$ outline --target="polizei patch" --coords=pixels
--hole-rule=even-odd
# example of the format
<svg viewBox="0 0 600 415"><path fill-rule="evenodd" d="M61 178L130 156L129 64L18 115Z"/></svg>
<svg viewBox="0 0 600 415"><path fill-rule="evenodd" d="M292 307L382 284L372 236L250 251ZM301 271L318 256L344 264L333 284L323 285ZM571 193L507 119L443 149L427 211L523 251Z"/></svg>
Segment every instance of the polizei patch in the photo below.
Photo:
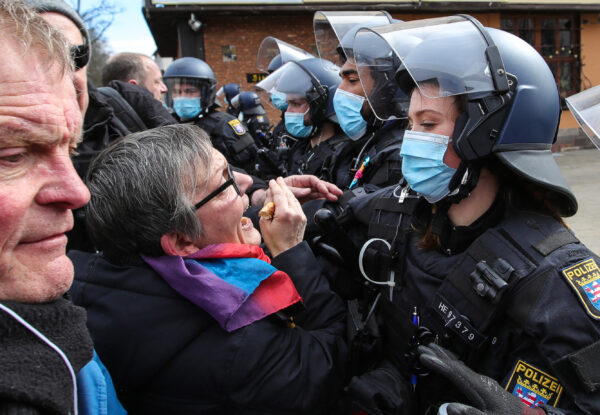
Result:
<svg viewBox="0 0 600 415"><path fill-rule="evenodd" d="M521 399L523 403L533 408L543 405L556 406L564 388L559 384L557 379L543 371L523 361L518 360L515 366L505 389Z"/></svg>
<svg viewBox="0 0 600 415"><path fill-rule="evenodd" d="M562 274L574 290L582 302L587 312L592 318L600 320L600 271L597 264L593 258L589 258L572 266L566 268L562 270Z"/></svg>
<svg viewBox="0 0 600 415"><path fill-rule="evenodd" d="M246 130L243 124L237 119L234 119L228 122L228 123L232 128L237 135L242 135L246 133Z"/></svg>

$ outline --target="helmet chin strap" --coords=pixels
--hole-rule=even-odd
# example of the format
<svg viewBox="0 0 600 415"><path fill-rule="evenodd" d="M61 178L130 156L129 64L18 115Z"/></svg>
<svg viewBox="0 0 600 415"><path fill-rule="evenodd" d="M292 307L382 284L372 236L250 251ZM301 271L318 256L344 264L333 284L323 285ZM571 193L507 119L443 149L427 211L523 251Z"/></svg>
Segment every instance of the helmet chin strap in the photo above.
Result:
<svg viewBox="0 0 600 415"><path fill-rule="evenodd" d="M461 161L461 163L451 180L449 186L452 190L444 200L449 202L450 204L459 202L469 196L472 190L474 189L478 182L481 170L481 165L478 163Z"/></svg>
<svg viewBox="0 0 600 415"><path fill-rule="evenodd" d="M461 159L461 162L449 184L449 188L452 189L448 196L443 200L448 202L448 205L459 202L469 196L470 192L474 189L478 182L482 164L475 160L467 162L460 155L460 151L456 145L462 134L468 120L467 114L462 113L456 119L452 136L451 144Z"/></svg>
<svg viewBox="0 0 600 415"><path fill-rule="evenodd" d="M321 132L322 128L322 123L318 125L314 125L313 123L313 128L311 132L307 138L305 139L309 140L315 137Z"/></svg>
<svg viewBox="0 0 600 415"><path fill-rule="evenodd" d="M468 197L472 190L474 189L478 182L481 170L481 165L473 163L467 163L462 161L451 180L449 186L453 190L442 200L436 204L436 208L433 215L431 227L431 232L439 236L445 231L448 220L448 211L452 204L455 204Z"/></svg>

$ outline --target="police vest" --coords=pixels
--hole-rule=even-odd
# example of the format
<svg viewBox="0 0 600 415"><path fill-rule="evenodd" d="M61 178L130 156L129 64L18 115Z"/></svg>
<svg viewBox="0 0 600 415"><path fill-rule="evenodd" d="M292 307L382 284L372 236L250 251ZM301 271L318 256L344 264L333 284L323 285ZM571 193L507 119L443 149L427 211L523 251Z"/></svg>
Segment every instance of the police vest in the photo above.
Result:
<svg viewBox="0 0 600 415"><path fill-rule="evenodd" d="M534 299L550 285L561 286L561 302L579 308L578 318L600 320L600 272L594 255L568 230L556 219L542 214L506 209L504 218L473 241L465 252L449 257L449 261L426 262L433 254L418 250L414 244L416 237L402 238L402 234L410 234L411 204L413 209L419 204L399 187L381 194L369 201L362 201L362 209L372 212L368 224L370 237L383 236L397 246L393 254L379 254L389 256L387 272L394 270L404 276L434 274L440 276L438 285L429 292L420 312L422 328L410 324L410 311L391 302L381 301L381 310L385 315L385 337L394 362L405 361L417 337L425 330L429 341L434 339L457 353L470 366L470 360L481 362L482 357L477 351L494 343L497 339L491 335L501 321L506 330L525 332L531 321L538 321L535 312L539 312L539 305ZM600 341L594 340L596 331L569 339L571 346L547 350L540 357L551 374L543 382L553 385L552 376L556 376L572 398L590 400L589 394L597 390L600 383ZM535 374L537 368L528 368L527 361L515 366L513 374L515 378L519 367ZM517 394L521 385L503 384L512 393ZM410 371L410 364L399 364L402 369ZM402 261L410 250L411 262ZM493 367L494 356L487 356L488 360ZM562 329L556 326L555 333ZM552 332L542 333L551 336Z"/></svg>
<svg viewBox="0 0 600 415"><path fill-rule="evenodd" d="M195 123L207 132L210 137L214 147L223 153L227 160L236 166L252 172L254 159L257 149L255 145L254 140L245 127L239 120L226 112L212 111L196 120Z"/></svg>

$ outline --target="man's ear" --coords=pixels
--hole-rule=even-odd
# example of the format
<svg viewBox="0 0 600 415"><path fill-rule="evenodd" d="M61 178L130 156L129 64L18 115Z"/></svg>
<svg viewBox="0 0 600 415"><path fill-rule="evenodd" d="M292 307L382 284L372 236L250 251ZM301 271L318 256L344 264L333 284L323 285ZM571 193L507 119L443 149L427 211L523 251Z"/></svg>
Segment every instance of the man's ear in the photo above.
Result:
<svg viewBox="0 0 600 415"><path fill-rule="evenodd" d="M162 249L167 255L174 256L186 256L191 254L199 250L200 248L194 244L194 242L188 237L177 232L170 232L170 233L163 235L160 240Z"/></svg>
<svg viewBox="0 0 600 415"><path fill-rule="evenodd" d="M130 79L126 82L128 83L136 85L138 85L138 81L134 79Z"/></svg>

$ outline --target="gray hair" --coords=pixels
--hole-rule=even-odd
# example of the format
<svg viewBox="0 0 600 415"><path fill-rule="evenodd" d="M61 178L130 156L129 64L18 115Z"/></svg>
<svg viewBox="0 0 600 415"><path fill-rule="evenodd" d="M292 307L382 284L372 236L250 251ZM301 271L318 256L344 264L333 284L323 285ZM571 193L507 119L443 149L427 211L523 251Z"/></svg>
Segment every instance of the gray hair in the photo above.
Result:
<svg viewBox="0 0 600 415"><path fill-rule="evenodd" d="M144 59L150 59L148 56L136 53L124 52L113 56L108 61L102 70L102 81L103 85L107 85L111 81L116 80L124 82L134 79L139 83L143 81L147 72Z"/></svg>
<svg viewBox="0 0 600 415"><path fill-rule="evenodd" d="M208 134L198 127L190 124L176 124L143 131L122 138L100 153L92 163L87 176L87 184L92 197L86 208L86 223L91 236L98 249L103 251L106 257L117 262L142 254L157 256L165 254L161 247L160 240L163 235L175 232L196 240L203 235L202 224L195 214L195 209L191 199L199 185L208 185L212 154L212 147ZM198 183L199 174L206 174L204 183Z"/></svg>
<svg viewBox="0 0 600 415"><path fill-rule="evenodd" d="M63 74L72 73L74 68L70 55L70 47L66 39L59 30L51 26L35 11L20 0L0 0L0 35L5 43L8 37L23 48L24 54L34 52L46 66L48 70L56 63Z"/></svg>

